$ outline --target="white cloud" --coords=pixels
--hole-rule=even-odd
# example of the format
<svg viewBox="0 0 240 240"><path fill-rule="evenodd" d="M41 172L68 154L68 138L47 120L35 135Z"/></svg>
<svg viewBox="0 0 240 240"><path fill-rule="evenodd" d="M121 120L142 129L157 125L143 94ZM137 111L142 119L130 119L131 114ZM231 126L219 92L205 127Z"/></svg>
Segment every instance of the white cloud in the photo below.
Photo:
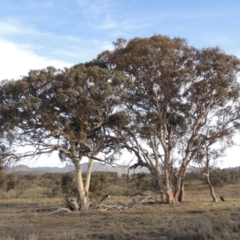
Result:
<svg viewBox="0 0 240 240"><path fill-rule="evenodd" d="M112 51L110 50L113 50L113 43L111 42L104 41L106 42L101 43L101 50L103 51L108 50Z"/></svg>
<svg viewBox="0 0 240 240"><path fill-rule="evenodd" d="M240 50L236 50L234 53L239 59L240 57Z"/></svg>
<svg viewBox="0 0 240 240"><path fill-rule="evenodd" d="M20 77L28 74L29 70L46 68L48 66L53 66L59 68L70 67L72 64L66 62L48 58L40 56L31 51L31 47L25 45L19 45L5 41L0 39L0 53L1 51L0 60L0 64L1 68L0 75L0 80L9 79L16 79Z"/></svg>
<svg viewBox="0 0 240 240"><path fill-rule="evenodd" d="M99 29L104 30L113 29L117 27L118 25L111 19L110 19L109 15L105 20L103 24L99 26L96 27Z"/></svg>
<svg viewBox="0 0 240 240"><path fill-rule="evenodd" d="M56 49L58 50L54 50L50 53L52 53L56 55L60 55L68 57L78 58L83 57L82 55L77 52L75 52L73 48L73 50L66 50Z"/></svg>
<svg viewBox="0 0 240 240"><path fill-rule="evenodd" d="M19 33L20 31L21 30L17 27L15 26L17 25L6 23L8 22L0 22L0 33L3 34L15 33Z"/></svg>
<svg viewBox="0 0 240 240"><path fill-rule="evenodd" d="M93 18L101 16L113 11L114 7L118 6L118 4L113 1L109 0L97 0L93 1L87 0L76 0L77 3L82 9L83 14L88 17L91 16L91 19L93 16Z"/></svg>
<svg viewBox="0 0 240 240"><path fill-rule="evenodd" d="M20 21L17 20L13 18L11 18L4 21L0 22L0 32L2 36L15 34L20 35L34 35L41 34L31 25L27 26L23 26Z"/></svg>
<svg viewBox="0 0 240 240"><path fill-rule="evenodd" d="M49 155L48 154L44 154L40 156L33 158L25 159L18 162L18 164L24 164L30 167L44 167L42 166L49 167L64 167L66 164L66 162L61 162L58 156L58 152L56 151Z"/></svg>

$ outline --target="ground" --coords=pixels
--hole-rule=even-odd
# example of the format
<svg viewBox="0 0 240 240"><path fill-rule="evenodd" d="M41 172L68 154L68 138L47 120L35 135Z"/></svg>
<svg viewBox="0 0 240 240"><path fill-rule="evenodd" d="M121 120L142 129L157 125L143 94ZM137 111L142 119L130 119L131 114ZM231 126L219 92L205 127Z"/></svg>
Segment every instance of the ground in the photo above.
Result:
<svg viewBox="0 0 240 240"><path fill-rule="evenodd" d="M58 206L63 207L61 198L19 199L4 199L0 200L0 233L1 239L26 239L30 240L45 239L69 240L74 239L84 239L88 240L97 239L170 239L178 240L183 239L232 239L240 239L240 198L239 185L230 185L216 191L219 196L224 194L225 202L220 201L215 204L211 204L211 199L207 190L197 191L187 191L186 196L186 202L174 205L159 204L138 206L137 208L124 209L121 211L116 210L79 212L49 214L48 212L38 212L41 210ZM106 201L105 204L112 205L118 202L130 202L129 198L114 196Z"/></svg>

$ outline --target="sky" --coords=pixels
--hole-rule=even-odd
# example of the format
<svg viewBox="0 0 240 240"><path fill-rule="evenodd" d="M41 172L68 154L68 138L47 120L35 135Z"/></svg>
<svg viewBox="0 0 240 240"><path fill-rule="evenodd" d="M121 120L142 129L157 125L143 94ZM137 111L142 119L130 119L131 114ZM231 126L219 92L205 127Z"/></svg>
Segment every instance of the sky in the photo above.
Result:
<svg viewBox="0 0 240 240"><path fill-rule="evenodd" d="M149 37L156 34L166 35L172 38L177 37L185 38L191 46L199 48L213 47L217 46L227 53L240 57L240 33L239 29L240 17L239 11L240 5L240 0L203 0L199 1L187 0L82 0L0 0L0 80L11 79L17 79L28 74L29 70L40 69L50 66L58 68L70 67L76 64L92 60L100 53L105 50L111 50L114 42L120 37L128 40L137 37ZM228 151L226 159L221 166L223 167L240 165L238 154L240 148L236 147ZM60 166L59 161L47 159L28 164L34 166ZM55 159L56 155L50 158Z"/></svg>

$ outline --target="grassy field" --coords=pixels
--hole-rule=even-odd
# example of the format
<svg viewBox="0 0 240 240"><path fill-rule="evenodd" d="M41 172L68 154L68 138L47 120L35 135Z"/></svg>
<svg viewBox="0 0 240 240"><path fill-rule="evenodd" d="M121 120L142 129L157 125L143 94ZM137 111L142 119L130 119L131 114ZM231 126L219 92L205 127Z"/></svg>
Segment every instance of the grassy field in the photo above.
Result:
<svg viewBox="0 0 240 240"><path fill-rule="evenodd" d="M130 208L119 211L115 209L101 212L97 211L61 213L50 214L44 211L40 212L38 211L48 208L64 206L61 198L54 198L42 197L40 188L36 189L29 189L23 193L22 198L8 198L16 193L10 191L5 198L0 200L0 239L26 239L30 240L51 239L63 240L72 239L142 239L172 239L177 240L192 239L232 239L240 239L240 184L227 186L215 190L218 196L223 195L226 201L220 201L215 204L211 204L211 199L207 189L199 191L198 189L186 191L186 202L174 205L159 204L138 206L137 208ZM104 203L108 205L116 204L118 202L130 202L129 197L123 197L113 196ZM36 191L39 196L37 199L31 196ZM42 192L47 191L43 187Z"/></svg>

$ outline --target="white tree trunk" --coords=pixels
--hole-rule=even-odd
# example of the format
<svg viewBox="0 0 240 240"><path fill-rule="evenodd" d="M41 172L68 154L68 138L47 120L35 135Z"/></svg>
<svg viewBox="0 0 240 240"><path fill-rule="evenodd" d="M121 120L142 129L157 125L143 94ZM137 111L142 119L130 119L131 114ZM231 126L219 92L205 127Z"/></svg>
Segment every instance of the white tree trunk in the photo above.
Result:
<svg viewBox="0 0 240 240"><path fill-rule="evenodd" d="M176 183L174 196L177 201L182 202L184 200L185 192L184 186L184 182L186 171L186 167L181 167L177 177L177 183Z"/></svg>
<svg viewBox="0 0 240 240"><path fill-rule="evenodd" d="M162 194L164 194L166 195L167 203L172 204L174 204L176 202L173 194L172 189L170 182L170 175L168 174L168 170L167 172L166 170L165 175L163 180L160 172L155 173L157 176L159 189L161 196L161 201L163 201L163 197Z"/></svg>
<svg viewBox="0 0 240 240"><path fill-rule="evenodd" d="M77 183L77 188L79 192L80 197L80 201L79 206L81 210L88 210L89 205L88 192L86 192L84 185L83 179L82 176L81 166L79 161L75 161L74 163L75 167Z"/></svg>
<svg viewBox="0 0 240 240"><path fill-rule="evenodd" d="M89 160L88 169L87 169L85 182L83 181L82 172L81 168L80 161L76 161L74 162L76 174L77 184L77 188L79 192L80 197L80 201L79 206L81 210L88 210L90 204L89 195L89 191L91 176L94 161L91 157L94 157L98 154L92 154L90 158Z"/></svg>
<svg viewBox="0 0 240 240"><path fill-rule="evenodd" d="M205 178L206 177L210 192L211 197L212 197L214 203L218 202L215 192L213 185L212 186L209 174L204 174Z"/></svg>

